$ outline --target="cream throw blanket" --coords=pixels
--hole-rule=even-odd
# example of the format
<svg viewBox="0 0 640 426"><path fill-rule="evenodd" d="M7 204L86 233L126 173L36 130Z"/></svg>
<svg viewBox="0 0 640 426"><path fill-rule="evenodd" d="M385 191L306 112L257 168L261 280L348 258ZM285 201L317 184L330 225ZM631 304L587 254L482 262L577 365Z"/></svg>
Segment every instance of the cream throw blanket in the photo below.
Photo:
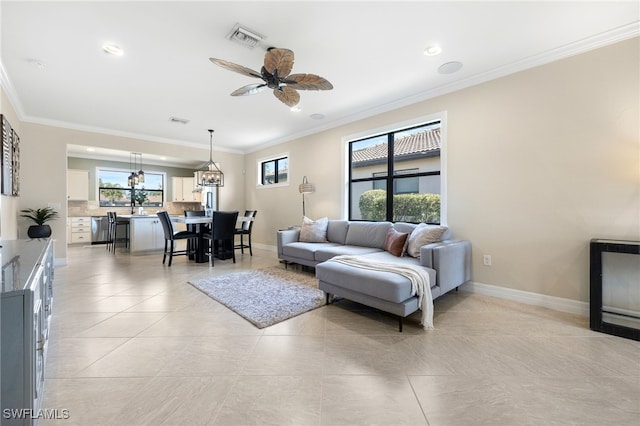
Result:
<svg viewBox="0 0 640 426"><path fill-rule="evenodd" d="M373 270L397 273L409 279L412 286L412 290L411 295L418 295L419 305L422 312L421 323L425 329L433 329L433 300L430 285L429 275L419 266L378 261L372 262L360 256L341 255L333 257L330 261L336 261L351 266Z"/></svg>

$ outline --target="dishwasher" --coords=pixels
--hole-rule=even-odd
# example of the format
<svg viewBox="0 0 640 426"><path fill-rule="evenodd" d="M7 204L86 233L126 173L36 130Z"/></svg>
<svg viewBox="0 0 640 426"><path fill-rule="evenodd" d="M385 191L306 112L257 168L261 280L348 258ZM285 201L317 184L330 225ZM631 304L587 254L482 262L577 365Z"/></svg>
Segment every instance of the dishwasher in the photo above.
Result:
<svg viewBox="0 0 640 426"><path fill-rule="evenodd" d="M107 216L91 216L91 244L107 244L108 240L109 225Z"/></svg>

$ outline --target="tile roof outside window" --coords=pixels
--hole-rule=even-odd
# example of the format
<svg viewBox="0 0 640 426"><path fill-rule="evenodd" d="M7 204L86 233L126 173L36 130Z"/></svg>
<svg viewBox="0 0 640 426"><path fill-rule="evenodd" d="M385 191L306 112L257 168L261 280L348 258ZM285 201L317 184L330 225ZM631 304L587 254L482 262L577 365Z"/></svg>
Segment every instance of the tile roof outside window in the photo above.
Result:
<svg viewBox="0 0 640 426"><path fill-rule="evenodd" d="M440 127L430 129L403 137L394 141L394 146L395 158L413 154L439 150L441 146ZM357 163L386 158L388 154L386 142L357 150L352 151L354 167Z"/></svg>

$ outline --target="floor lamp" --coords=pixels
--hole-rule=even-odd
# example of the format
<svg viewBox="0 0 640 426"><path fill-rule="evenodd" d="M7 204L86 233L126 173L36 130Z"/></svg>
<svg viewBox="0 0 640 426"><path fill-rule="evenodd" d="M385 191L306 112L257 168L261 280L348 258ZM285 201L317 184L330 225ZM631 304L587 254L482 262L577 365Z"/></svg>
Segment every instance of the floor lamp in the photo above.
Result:
<svg viewBox="0 0 640 426"><path fill-rule="evenodd" d="M314 185L308 182L306 175L305 177L304 175L302 184L299 185L299 191L302 195L303 215L304 216L306 216L305 205L305 194L309 194L314 192L315 190Z"/></svg>

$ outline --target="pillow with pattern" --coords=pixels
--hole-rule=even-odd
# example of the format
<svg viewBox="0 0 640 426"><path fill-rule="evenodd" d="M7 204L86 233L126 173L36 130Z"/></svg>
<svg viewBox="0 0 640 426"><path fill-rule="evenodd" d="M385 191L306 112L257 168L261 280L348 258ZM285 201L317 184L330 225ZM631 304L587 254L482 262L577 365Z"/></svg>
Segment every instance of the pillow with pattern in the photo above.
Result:
<svg viewBox="0 0 640 426"><path fill-rule="evenodd" d="M327 242L327 237L328 217L321 218L314 221L310 219L305 216L303 222L300 232L299 237L299 242Z"/></svg>

